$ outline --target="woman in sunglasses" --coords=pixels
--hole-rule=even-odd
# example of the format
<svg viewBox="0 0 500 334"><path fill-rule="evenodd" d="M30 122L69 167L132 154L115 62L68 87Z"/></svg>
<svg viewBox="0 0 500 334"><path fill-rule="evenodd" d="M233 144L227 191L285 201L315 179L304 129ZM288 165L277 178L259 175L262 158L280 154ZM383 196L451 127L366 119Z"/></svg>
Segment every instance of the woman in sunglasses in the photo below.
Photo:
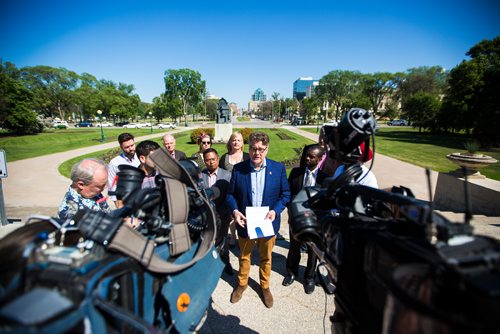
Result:
<svg viewBox="0 0 500 334"><path fill-rule="evenodd" d="M206 166L204 162L203 155L203 153L206 149L211 148L212 144L212 139L209 134L202 133L198 139L199 151L193 154L190 159L196 162L201 170L203 170Z"/></svg>

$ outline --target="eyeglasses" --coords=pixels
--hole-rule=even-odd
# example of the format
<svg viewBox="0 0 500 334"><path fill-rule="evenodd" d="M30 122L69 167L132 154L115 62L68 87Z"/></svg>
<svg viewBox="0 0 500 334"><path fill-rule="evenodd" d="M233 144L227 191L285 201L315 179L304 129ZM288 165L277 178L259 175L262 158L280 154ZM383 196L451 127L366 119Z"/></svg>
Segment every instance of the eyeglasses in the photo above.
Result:
<svg viewBox="0 0 500 334"><path fill-rule="evenodd" d="M261 154L263 154L268 148L269 147L258 148L250 147L250 149L256 153L257 152Z"/></svg>
<svg viewBox="0 0 500 334"><path fill-rule="evenodd" d="M208 141L205 142L205 141L200 142L203 144L210 144L210 142Z"/></svg>

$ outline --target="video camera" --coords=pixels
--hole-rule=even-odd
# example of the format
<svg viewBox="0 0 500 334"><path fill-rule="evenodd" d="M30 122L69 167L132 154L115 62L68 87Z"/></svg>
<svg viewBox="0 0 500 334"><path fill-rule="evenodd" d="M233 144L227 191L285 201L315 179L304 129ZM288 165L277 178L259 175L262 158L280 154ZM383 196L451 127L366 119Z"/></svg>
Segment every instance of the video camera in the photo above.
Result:
<svg viewBox="0 0 500 334"><path fill-rule="evenodd" d="M200 183L198 168L189 161L177 162L162 148L149 155L156 165L155 187L141 189L145 173L134 167L120 165L115 195L125 206L109 213L81 210L70 220L62 222L49 217L35 217L29 223L5 237L0 246L0 332L10 333L29 332L63 333L70 332L119 333L172 332L196 332L203 325L210 299L224 267L214 243L217 225L214 207ZM125 223L132 220L141 222L136 230Z"/></svg>
<svg viewBox="0 0 500 334"><path fill-rule="evenodd" d="M328 135L330 151L345 167L344 173L325 182L322 187L313 187L302 189L292 202L289 209L293 237L308 244L315 252L320 260L317 273L326 292L335 294L336 313L331 317L334 333L497 333L500 323L498 316L500 309L500 243L492 238L474 235L469 223L454 223L433 211L432 203L415 199L410 189L401 186L385 191L358 184L363 172L357 160L360 154L359 145L374 137L375 123L371 114L363 109L355 108L346 113L337 128L332 128Z"/></svg>

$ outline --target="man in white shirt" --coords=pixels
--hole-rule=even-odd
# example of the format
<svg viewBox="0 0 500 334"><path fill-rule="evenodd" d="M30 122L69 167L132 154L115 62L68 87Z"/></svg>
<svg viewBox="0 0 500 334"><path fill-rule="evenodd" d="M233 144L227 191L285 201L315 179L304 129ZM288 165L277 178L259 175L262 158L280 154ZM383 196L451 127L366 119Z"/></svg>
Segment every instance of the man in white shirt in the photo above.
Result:
<svg viewBox="0 0 500 334"><path fill-rule="evenodd" d="M116 189L116 175L119 170L118 167L120 165L129 165L134 167L138 167L140 165L140 161L136 154L136 148L133 134L127 133L123 133L118 136L118 140L122 153L116 157L111 160L108 165L108 194L110 194L109 198L113 200L116 206L119 207L120 205L117 201L116 196L111 195Z"/></svg>

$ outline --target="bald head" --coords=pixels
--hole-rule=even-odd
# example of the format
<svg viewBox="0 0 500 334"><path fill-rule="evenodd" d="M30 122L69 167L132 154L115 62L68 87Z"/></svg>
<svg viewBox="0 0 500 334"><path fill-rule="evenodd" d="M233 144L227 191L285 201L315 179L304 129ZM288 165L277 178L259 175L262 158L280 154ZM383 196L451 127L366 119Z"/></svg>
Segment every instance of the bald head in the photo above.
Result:
<svg viewBox="0 0 500 334"><path fill-rule="evenodd" d="M175 150L176 142L175 138L170 134L165 134L162 139L164 147L165 147L169 154L173 154Z"/></svg>

